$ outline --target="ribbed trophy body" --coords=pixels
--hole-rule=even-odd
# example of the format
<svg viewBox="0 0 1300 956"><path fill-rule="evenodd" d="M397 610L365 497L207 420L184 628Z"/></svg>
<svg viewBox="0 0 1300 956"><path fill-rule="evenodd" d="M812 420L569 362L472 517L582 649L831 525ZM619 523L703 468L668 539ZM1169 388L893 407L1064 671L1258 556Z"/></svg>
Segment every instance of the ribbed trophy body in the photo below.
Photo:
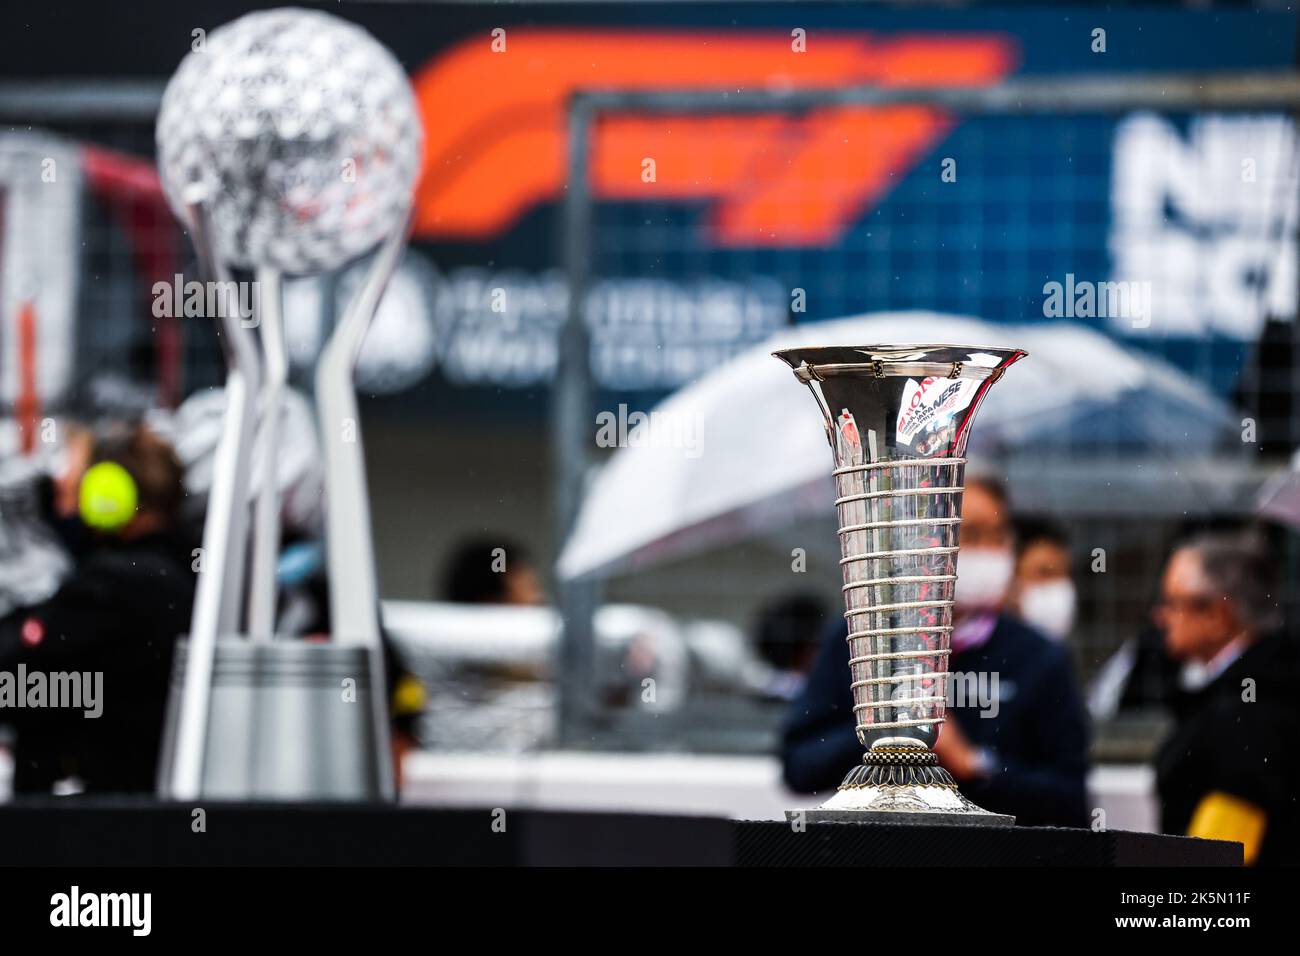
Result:
<svg viewBox="0 0 1300 956"><path fill-rule="evenodd" d="M863 764L850 770L835 796L818 809L799 811L811 822L934 821L1011 826L1013 818L986 812L962 796L931 750L944 719L966 449L972 421L987 390L1025 353L1021 350L939 345L891 345L792 349L775 353L810 388L823 414L832 451L856 731L866 750Z"/></svg>

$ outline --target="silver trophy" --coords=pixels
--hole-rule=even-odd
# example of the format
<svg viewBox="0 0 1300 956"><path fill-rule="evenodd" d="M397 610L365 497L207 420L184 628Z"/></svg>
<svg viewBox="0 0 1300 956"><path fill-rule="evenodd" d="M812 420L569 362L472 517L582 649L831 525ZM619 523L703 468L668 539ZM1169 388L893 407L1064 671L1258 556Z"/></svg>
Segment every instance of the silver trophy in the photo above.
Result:
<svg viewBox="0 0 1300 956"><path fill-rule="evenodd" d="M773 354L793 368L797 379L809 387L821 409L833 457L856 735L866 749L863 763L849 771L835 795L818 808L789 812L811 822L913 822L1011 826L1015 818L984 811L963 796L932 750L944 719L966 448L973 419L986 392L1025 351L937 344L787 349Z"/></svg>
<svg viewBox="0 0 1300 956"><path fill-rule="evenodd" d="M184 59L165 90L156 129L162 186L175 213L189 228L207 281L230 288L236 269L257 283L255 322L227 307L216 315L227 362L226 413L210 491L191 634L180 648L159 788L165 796L188 800L198 796L361 799L392 796L376 577L353 373L362 340L403 249L421 157L422 131L409 81L397 60L363 29L328 14L298 8L252 13L214 31ZM369 268L318 361L315 379L317 415L326 473L326 527L332 642L319 644L284 640L275 631L279 511L276 483L277 421L287 372L282 315L282 276L331 271L370 252Z"/></svg>

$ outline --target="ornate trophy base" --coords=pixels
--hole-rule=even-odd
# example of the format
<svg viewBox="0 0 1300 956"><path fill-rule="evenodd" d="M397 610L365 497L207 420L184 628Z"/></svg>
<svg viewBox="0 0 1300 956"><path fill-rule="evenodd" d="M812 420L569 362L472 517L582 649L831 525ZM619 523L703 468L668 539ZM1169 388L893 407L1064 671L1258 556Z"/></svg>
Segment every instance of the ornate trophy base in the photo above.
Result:
<svg viewBox="0 0 1300 956"><path fill-rule="evenodd" d="M786 811L787 819L815 823L887 823L948 824L966 826L1012 827L1015 822L1014 816L991 813L977 806L960 793L951 775L938 764L937 756L930 750L869 750L864 756L863 763L849 772L833 797L817 808Z"/></svg>

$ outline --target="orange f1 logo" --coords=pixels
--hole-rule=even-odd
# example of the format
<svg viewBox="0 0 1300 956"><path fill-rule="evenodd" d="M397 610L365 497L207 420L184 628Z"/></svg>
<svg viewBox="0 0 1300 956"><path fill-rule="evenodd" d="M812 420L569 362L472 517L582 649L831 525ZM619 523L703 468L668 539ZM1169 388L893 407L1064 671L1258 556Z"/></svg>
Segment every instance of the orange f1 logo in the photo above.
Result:
<svg viewBox="0 0 1300 956"><path fill-rule="evenodd" d="M416 235L428 238L489 239L508 229L528 210L559 195L565 179L565 102L580 89L730 88L969 85L996 83L1014 67L1015 41L1003 35L898 35L885 37L843 32L809 38L806 52L794 53L789 33L731 32L518 29L508 31L508 52L493 53L488 37L462 42L421 70L414 79L427 137L423 180L417 196ZM738 116L607 116L593 133L591 176L595 196L603 199L711 202L708 223L713 241L722 246L819 246L832 243L887 192L953 124L941 110L906 106L882 108L830 107L799 116L778 113ZM643 162L654 159L654 182L642 181Z"/></svg>

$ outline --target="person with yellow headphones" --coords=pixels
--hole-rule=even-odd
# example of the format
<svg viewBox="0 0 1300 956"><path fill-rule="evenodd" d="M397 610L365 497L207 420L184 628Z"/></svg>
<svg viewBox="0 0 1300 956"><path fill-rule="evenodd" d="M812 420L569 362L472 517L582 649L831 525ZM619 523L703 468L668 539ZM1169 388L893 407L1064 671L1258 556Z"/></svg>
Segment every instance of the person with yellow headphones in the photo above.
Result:
<svg viewBox="0 0 1300 956"><path fill-rule="evenodd" d="M136 424L100 435L85 443L53 486L53 512L80 527L73 571L52 597L34 606L16 609L0 619L0 671L46 674L65 672L102 674L103 699L96 718L74 709L22 708L0 716L16 728L14 792L48 793L57 786L96 792L153 792L175 641L188 630L195 588L195 545L179 518L184 497L183 470L171 446L146 426Z"/></svg>

